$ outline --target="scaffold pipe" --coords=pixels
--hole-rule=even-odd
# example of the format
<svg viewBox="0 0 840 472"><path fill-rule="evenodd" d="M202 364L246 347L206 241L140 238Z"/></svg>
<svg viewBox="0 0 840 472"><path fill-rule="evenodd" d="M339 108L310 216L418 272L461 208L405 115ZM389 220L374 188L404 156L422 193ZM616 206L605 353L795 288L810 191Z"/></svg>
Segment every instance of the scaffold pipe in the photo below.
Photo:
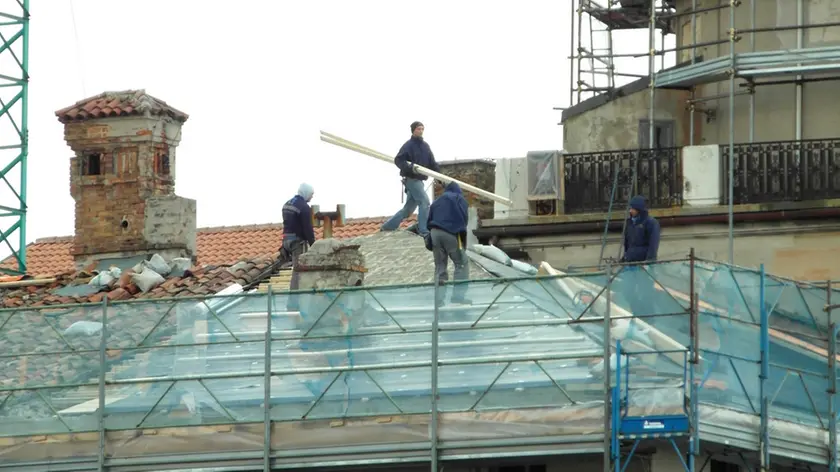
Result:
<svg viewBox="0 0 840 472"><path fill-rule="evenodd" d="M442 174L414 164L412 168L416 173L438 180L446 184L453 182L457 183L462 189L510 207L512 204L511 200L493 193L484 190ZM369 148L365 147L331 134L321 131L320 139L325 142L357 152L393 164L394 158Z"/></svg>

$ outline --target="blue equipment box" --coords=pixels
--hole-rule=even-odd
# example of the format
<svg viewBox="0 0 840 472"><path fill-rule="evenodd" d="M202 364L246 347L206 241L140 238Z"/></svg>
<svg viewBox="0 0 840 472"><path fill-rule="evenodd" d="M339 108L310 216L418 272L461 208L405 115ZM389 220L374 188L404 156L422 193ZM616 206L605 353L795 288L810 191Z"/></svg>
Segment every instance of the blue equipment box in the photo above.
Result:
<svg viewBox="0 0 840 472"><path fill-rule="evenodd" d="M690 428L690 424L688 416L684 415L668 415L662 416L626 417L621 419L620 428L620 433L626 435L655 435L664 434L687 433Z"/></svg>

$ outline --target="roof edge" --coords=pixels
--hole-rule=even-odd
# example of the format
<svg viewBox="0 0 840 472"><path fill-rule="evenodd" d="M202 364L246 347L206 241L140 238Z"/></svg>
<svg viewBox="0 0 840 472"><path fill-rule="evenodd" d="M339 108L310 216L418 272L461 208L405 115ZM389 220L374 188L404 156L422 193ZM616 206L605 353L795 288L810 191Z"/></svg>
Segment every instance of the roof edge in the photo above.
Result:
<svg viewBox="0 0 840 472"><path fill-rule="evenodd" d="M606 92L587 99L563 110L561 116L561 125L570 119L609 103L617 99L637 93L649 88L651 76L647 75L617 88L611 92ZM660 72L676 70L693 64L691 61L687 61L661 71ZM703 62L703 56L697 56L694 63L698 63ZM687 89L687 87L662 87L668 89Z"/></svg>

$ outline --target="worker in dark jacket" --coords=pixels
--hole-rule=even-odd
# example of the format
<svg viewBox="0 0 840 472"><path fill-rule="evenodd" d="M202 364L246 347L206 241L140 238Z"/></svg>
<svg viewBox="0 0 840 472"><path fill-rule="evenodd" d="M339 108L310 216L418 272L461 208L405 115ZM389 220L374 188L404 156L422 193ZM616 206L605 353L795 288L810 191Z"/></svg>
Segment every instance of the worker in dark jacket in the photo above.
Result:
<svg viewBox="0 0 840 472"><path fill-rule="evenodd" d="M314 195L314 189L310 184L302 183L299 187L297 194L291 199L285 203L282 209L283 223L283 256L291 261L294 268L297 264L298 259L315 241L315 237L312 218L312 213L309 203ZM287 308L290 312L299 310L297 295L291 295L287 304ZM299 272L294 269L290 283L290 290L297 290L299 286Z"/></svg>
<svg viewBox="0 0 840 472"><path fill-rule="evenodd" d="M623 238L624 252L621 262L630 263L649 263L657 260L660 237L660 226L658 221L648 213L645 197L640 195L632 198L629 203L629 216L625 224L625 230ZM624 286L622 291L629 304L632 311L635 315L646 315L667 314L660 313L658 300L660 296L654 285L654 278L645 271L639 270L638 266L625 267L622 277Z"/></svg>
<svg viewBox="0 0 840 472"><path fill-rule="evenodd" d="M454 277L456 281L468 279L469 275L468 259L465 252L468 217L468 205L458 184L452 181L445 188L443 194L431 204L429 215L428 224L434 257L436 279L441 285L448 280L448 260L451 259L454 265ZM469 304L472 302L465 298L466 284L458 284L453 287L452 303ZM445 290L440 290L437 302L442 304Z"/></svg>
<svg viewBox="0 0 840 472"><path fill-rule="evenodd" d="M381 231L394 231L400 226L401 222L407 218L419 207L418 216L418 233L424 237L428 232L427 224L429 208L429 199L424 186L427 176L417 173L413 169L413 164L438 172L440 168L429 145L423 140L424 125L418 121L411 124L412 136L400 149L395 159L395 164L399 168L406 197L405 205L392 217L381 226Z"/></svg>
<svg viewBox="0 0 840 472"><path fill-rule="evenodd" d="M648 213L645 197L640 195L632 198L629 203L629 216L625 225L624 240L624 255L621 262L653 262L657 260L660 237L660 226L657 220Z"/></svg>

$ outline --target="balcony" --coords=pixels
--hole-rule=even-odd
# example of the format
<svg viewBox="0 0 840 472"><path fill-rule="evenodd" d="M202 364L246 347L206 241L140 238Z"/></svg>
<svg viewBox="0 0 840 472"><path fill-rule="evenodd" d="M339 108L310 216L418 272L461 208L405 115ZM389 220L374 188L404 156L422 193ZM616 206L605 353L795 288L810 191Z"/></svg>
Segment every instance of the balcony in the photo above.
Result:
<svg viewBox="0 0 840 472"><path fill-rule="evenodd" d="M682 205L683 195L682 165L680 148L666 148L660 149L611 151L579 154L569 154L564 157L563 169L565 188L565 214L586 213L601 213L609 210L612 192L615 192L614 202L627 202L633 193L645 195L649 200L649 205L653 208L665 208ZM634 178L636 182L636 192L632 192ZM635 161L635 174L631 166Z"/></svg>
<svg viewBox="0 0 840 472"><path fill-rule="evenodd" d="M840 198L840 139L823 139L819 140L768 142L745 144L735 144L734 149L734 204L765 203L779 201L798 201ZM728 180L729 160L729 145L720 145L722 179L720 204L728 204L728 189L725 184Z"/></svg>
<svg viewBox="0 0 840 472"><path fill-rule="evenodd" d="M620 150L564 155L561 171L564 185L563 206L565 214L603 213L609 210L611 197L615 191L614 201L623 206L634 193L647 196L651 208L671 208L686 205L697 206L701 199L703 205L728 205L729 145L637 150ZM743 143L734 145L734 205L823 200L840 198L840 139ZM635 173L631 166L635 157ZM636 180L635 192L632 184Z"/></svg>

